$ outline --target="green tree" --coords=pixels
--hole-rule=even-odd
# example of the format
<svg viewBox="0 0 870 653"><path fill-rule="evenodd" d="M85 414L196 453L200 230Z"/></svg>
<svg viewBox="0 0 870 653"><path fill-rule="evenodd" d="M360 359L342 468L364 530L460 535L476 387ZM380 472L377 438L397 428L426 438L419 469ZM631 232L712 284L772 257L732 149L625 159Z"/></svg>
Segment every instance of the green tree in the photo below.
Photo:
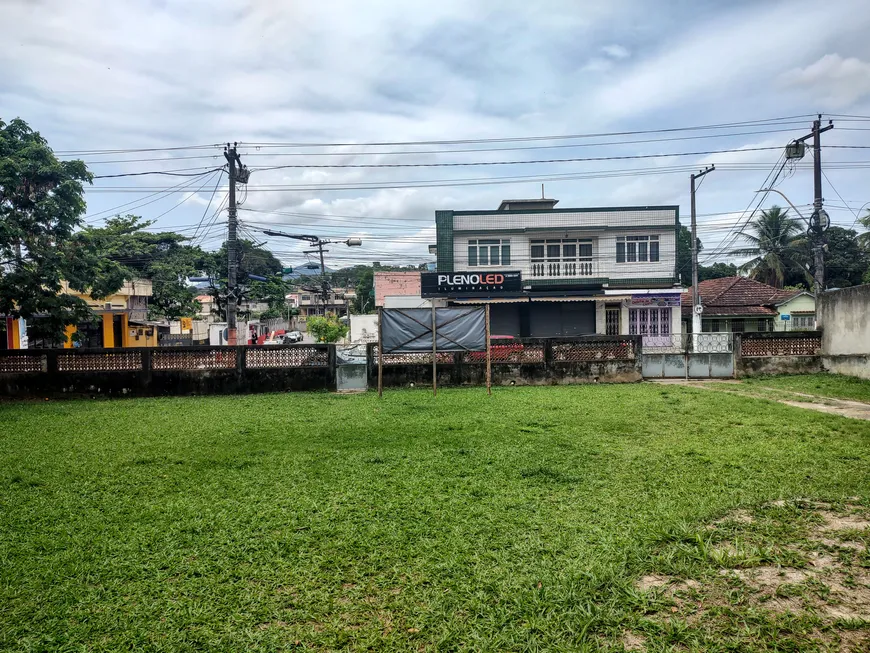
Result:
<svg viewBox="0 0 870 653"><path fill-rule="evenodd" d="M248 291L248 298L253 301L264 302L268 305L267 310L261 313L259 317L263 319L272 319L281 317L287 315L287 307L286 296L291 286L281 276L277 276L268 277L266 281L251 281Z"/></svg>
<svg viewBox="0 0 870 653"><path fill-rule="evenodd" d="M677 277L683 284L690 286L692 278L692 245L691 230L685 226L680 226L677 235L677 259L676 263ZM699 254L703 248L700 239L697 239L698 250Z"/></svg>
<svg viewBox="0 0 870 653"><path fill-rule="evenodd" d="M196 315L202 307L195 299L199 291L187 283L187 278L201 273L209 265L210 255L200 249L186 244L187 238L175 232L149 232L144 230L154 223L133 215L109 218L104 226L84 229L85 233L107 257L120 263L128 270L126 278L143 278L152 280L152 296L149 301L149 312L152 317L173 320Z"/></svg>
<svg viewBox="0 0 870 653"><path fill-rule="evenodd" d="M374 309L374 271L370 268L366 268L360 275L355 286L356 296L354 304L354 311L359 314L363 314Z"/></svg>
<svg viewBox="0 0 870 653"><path fill-rule="evenodd" d="M862 284L862 279L868 268L868 254L859 244L857 231L840 227L830 227L826 233L827 248L825 255L825 271L826 287L847 287Z"/></svg>
<svg viewBox="0 0 870 653"><path fill-rule="evenodd" d="M103 255L93 241L77 230L82 224L82 215L85 211L84 184L92 182L92 176L81 160L59 161L45 140L19 118L6 123L0 120L0 314L29 319L28 331L31 338L62 342L65 325L92 320L94 315L82 299L62 292L64 280L75 291L99 300L117 291L124 282L125 268Z"/></svg>
<svg viewBox="0 0 870 653"><path fill-rule="evenodd" d="M742 234L750 245L735 252L736 256L747 256L752 258L741 266L740 270L748 273L751 278L778 288L782 287L791 275L799 275L808 279L806 250L802 224L789 216L787 211L778 206L772 206L752 222L749 233Z"/></svg>
<svg viewBox="0 0 870 653"><path fill-rule="evenodd" d="M315 316L307 318L307 330L314 337L317 342L328 343L333 343L345 337L348 332L348 326L339 321L335 314L330 313L325 316Z"/></svg>
<svg viewBox="0 0 870 653"><path fill-rule="evenodd" d="M733 276L738 276L738 269L735 264L731 263L718 262L710 266L699 266L699 281L703 281L708 280Z"/></svg>
<svg viewBox="0 0 870 653"><path fill-rule="evenodd" d="M272 252L257 245L249 240L239 240L237 245L238 267L238 278L240 283L244 281L248 275L252 275L268 277L283 272L283 267L281 263ZM214 256L214 267L219 277L225 279L227 275L228 256L226 241Z"/></svg>
<svg viewBox="0 0 870 653"><path fill-rule="evenodd" d="M238 268L236 295L239 305L251 300L259 300L259 296L252 296L251 290L254 285L261 282L250 279L249 275L266 277L270 279L283 272L282 264L271 252L258 246L250 240L239 240L238 245L239 269ZM225 241L219 250L208 255L204 266L206 274L213 279L207 293L214 299L213 313L222 319L226 317L227 278L228 264L227 246ZM238 316L244 320L251 316L249 311L239 311Z"/></svg>

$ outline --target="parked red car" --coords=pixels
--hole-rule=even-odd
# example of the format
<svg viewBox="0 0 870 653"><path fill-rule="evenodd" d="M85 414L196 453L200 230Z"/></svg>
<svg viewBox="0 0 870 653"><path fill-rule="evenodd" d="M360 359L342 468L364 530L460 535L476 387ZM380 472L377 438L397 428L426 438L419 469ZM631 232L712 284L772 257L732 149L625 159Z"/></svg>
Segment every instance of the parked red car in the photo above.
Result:
<svg viewBox="0 0 870 653"><path fill-rule="evenodd" d="M507 335L490 335L490 351L491 361L520 361L525 346L513 336ZM486 362L486 351L482 352L468 352L468 359L471 361Z"/></svg>

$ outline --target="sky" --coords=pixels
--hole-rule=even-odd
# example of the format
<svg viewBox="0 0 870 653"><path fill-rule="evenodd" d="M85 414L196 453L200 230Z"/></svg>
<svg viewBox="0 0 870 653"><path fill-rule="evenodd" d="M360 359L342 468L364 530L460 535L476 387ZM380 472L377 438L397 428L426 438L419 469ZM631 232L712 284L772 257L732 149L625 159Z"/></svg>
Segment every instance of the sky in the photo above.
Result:
<svg viewBox="0 0 870 653"><path fill-rule="evenodd" d="M87 223L96 224L115 213L133 213L155 221L154 229L177 229L209 249L220 246L226 226L226 176L211 170L225 164L220 143L235 142L252 178L240 193L243 234L264 242L289 266L305 262L304 243L261 235L262 227L333 238L361 237L364 247L331 246L326 265L336 268L357 262L416 263L433 260L426 247L435 240L434 211L495 209L503 198L539 197L541 192L560 200L558 208L679 204L682 223L689 224L689 171L713 163L718 169L703 180L697 199L703 263L726 261L762 185L789 141L809 133L814 113L834 120L834 129L823 135L824 198L834 224L850 227L870 194L863 162L870 162L870 7L866 0L720 2L703 0L651 3L640 0L516 2L512 0L366 1L172 0L0 0L5 25L13 27L0 43L0 120L21 117L42 134L61 158L82 158L97 177L87 192ZM777 187L803 212L813 199L810 156L784 170ZM189 175L104 176L151 171L174 171ZM734 123L748 124L698 131L683 128ZM498 163L511 164L435 166L446 163ZM771 194L761 207L784 202ZM645 134L589 137L626 131ZM403 167L315 167L397 165Z"/></svg>

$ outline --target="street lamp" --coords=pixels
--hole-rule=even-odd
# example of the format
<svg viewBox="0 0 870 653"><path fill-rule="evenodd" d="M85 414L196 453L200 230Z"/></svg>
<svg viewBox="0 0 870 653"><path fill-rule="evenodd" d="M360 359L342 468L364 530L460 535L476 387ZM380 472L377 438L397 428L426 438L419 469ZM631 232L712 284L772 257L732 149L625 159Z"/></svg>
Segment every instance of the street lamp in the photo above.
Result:
<svg viewBox="0 0 870 653"><path fill-rule="evenodd" d="M355 237L348 238L344 240L334 239L322 239L318 236L302 234L290 234L278 231L268 230L263 230L264 234L271 236L283 237L310 242L318 249L307 253L319 253L321 275L322 279L321 286L321 292L324 308L324 315L326 312L326 306L328 302L329 286L325 276L324 251L323 246L329 244L338 244L342 243L349 247L358 247L362 245L362 239Z"/></svg>

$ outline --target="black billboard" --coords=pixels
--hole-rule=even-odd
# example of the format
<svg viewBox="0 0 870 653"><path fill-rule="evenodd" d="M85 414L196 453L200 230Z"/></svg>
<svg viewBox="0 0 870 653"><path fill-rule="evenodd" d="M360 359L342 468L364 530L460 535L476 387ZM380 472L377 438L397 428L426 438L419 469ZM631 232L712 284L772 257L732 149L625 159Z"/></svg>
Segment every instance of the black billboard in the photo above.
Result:
<svg viewBox="0 0 870 653"><path fill-rule="evenodd" d="M518 294L522 292L521 271L494 271L466 272L438 272L421 274L421 297L444 297L462 295L468 296L472 295L483 296L505 294Z"/></svg>

